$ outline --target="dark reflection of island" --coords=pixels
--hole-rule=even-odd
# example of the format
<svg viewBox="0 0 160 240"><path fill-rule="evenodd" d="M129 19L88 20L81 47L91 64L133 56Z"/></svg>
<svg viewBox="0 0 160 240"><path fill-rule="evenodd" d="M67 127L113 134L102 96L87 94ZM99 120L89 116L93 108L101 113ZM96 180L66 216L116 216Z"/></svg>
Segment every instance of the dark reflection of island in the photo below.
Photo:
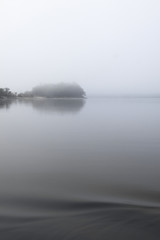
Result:
<svg viewBox="0 0 160 240"><path fill-rule="evenodd" d="M84 100L86 99L56 99L38 98L34 98L32 99L20 99L19 102L25 104L29 105L30 104L35 109L42 112L48 112L64 114L72 113L75 114L79 112L84 106L86 101Z"/></svg>
<svg viewBox="0 0 160 240"><path fill-rule="evenodd" d="M0 100L0 109L7 109L5 110L9 109L11 105L14 101L10 100Z"/></svg>

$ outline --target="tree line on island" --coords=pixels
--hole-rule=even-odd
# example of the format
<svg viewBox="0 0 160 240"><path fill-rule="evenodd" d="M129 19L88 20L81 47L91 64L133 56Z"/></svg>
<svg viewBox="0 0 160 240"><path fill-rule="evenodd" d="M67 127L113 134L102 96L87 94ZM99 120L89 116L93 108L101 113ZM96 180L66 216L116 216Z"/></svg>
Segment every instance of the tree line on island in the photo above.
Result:
<svg viewBox="0 0 160 240"><path fill-rule="evenodd" d="M36 97L55 98L86 98L86 94L82 87L76 83L59 83L57 84L48 84L40 85L35 87L30 91L25 91L27 92L16 94L18 93L12 93L9 88L0 88L0 98L10 98L21 97L19 98L26 97L30 97L28 98Z"/></svg>
<svg viewBox="0 0 160 240"><path fill-rule="evenodd" d="M17 97L17 93L10 92L12 91L8 88L0 88L0 99L10 98L14 98Z"/></svg>

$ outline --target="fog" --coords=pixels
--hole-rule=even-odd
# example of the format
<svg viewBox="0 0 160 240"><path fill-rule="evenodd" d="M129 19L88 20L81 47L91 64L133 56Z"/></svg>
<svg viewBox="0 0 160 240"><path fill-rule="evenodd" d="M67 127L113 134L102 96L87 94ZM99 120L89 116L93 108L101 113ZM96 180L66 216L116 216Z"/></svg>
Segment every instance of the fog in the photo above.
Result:
<svg viewBox="0 0 160 240"><path fill-rule="evenodd" d="M88 95L113 94L132 94L136 93L141 94L156 94L160 92L160 73L159 69L160 55L160 14L160 2L157 0L95 0L27 0L1 0L0 7L0 26L1 30L0 61L1 66L0 75L0 87L8 87L17 92L29 90L34 86L38 84L65 82L77 82L82 86Z"/></svg>

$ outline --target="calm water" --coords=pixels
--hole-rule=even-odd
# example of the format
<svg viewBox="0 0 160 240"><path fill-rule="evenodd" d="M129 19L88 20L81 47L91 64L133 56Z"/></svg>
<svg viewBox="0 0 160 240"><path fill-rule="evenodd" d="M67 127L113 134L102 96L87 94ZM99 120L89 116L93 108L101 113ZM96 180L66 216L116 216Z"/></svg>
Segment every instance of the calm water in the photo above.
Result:
<svg viewBox="0 0 160 240"><path fill-rule="evenodd" d="M1 239L99 239L160 239L160 129L160 99L153 99L98 99L78 100L57 100L49 99L25 100L0 103L0 234Z"/></svg>

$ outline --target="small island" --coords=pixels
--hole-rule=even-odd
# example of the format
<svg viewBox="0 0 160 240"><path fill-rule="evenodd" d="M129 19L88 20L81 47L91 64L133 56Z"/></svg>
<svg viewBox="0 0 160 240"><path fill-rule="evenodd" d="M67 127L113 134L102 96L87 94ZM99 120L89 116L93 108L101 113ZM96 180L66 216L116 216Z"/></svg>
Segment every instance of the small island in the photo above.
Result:
<svg viewBox="0 0 160 240"><path fill-rule="evenodd" d="M79 84L75 83L59 83L55 84L48 84L40 85L35 87L30 91L18 94L18 97L31 97L29 98L35 97L54 98L86 98L86 94L82 87Z"/></svg>
<svg viewBox="0 0 160 240"><path fill-rule="evenodd" d="M16 92L14 93L8 88L0 88L0 100L6 100L18 98L35 98L33 97L50 98L60 99L71 98L77 98L84 99L86 98L86 94L82 87L79 84L75 83L59 83L55 84L47 84L36 86L30 91L25 91L27 92L17 94Z"/></svg>

